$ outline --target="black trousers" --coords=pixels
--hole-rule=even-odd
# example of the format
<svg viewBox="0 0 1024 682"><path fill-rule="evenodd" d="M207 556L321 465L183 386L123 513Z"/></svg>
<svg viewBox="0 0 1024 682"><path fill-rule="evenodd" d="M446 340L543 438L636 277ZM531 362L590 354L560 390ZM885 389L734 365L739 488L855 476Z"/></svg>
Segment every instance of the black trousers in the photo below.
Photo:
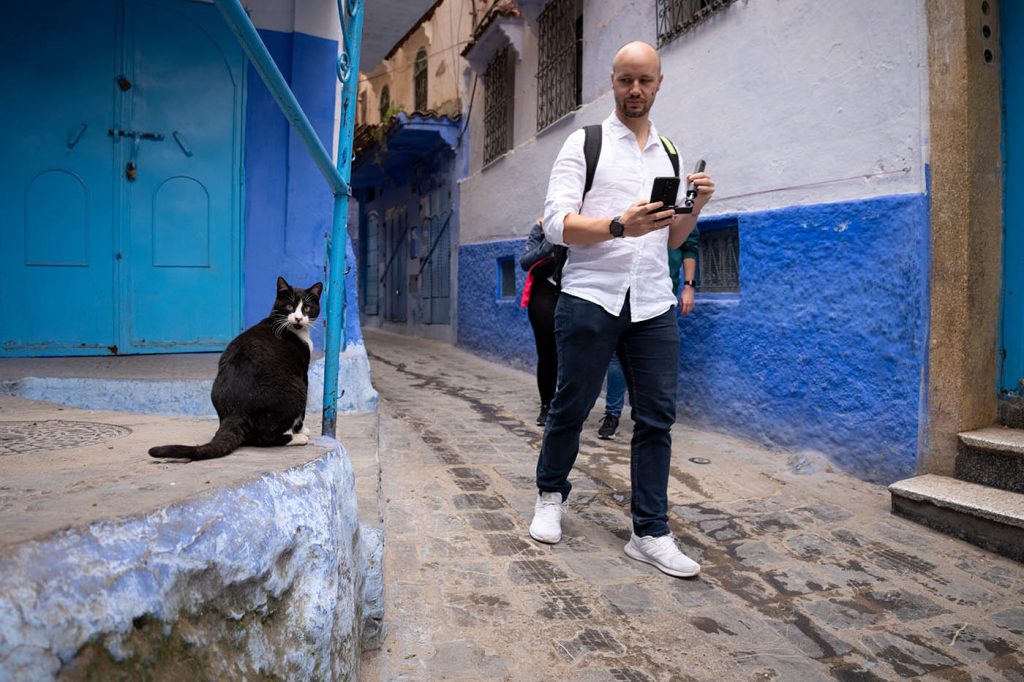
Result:
<svg viewBox="0 0 1024 682"><path fill-rule="evenodd" d="M537 383L541 405L550 405L557 386L558 362L554 328L555 309L561 289L553 284L545 277L535 277L530 292L528 304L528 317L534 334L537 356Z"/></svg>

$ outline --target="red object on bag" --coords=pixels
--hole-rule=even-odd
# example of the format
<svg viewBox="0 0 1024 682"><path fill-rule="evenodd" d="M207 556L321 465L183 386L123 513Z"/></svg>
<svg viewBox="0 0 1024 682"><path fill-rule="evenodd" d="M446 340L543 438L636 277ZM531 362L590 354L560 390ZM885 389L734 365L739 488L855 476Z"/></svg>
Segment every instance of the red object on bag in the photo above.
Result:
<svg viewBox="0 0 1024 682"><path fill-rule="evenodd" d="M534 279L534 270L542 264L550 260L550 257L544 257L532 266L528 272L524 286L520 306L525 308L528 307L529 298Z"/></svg>

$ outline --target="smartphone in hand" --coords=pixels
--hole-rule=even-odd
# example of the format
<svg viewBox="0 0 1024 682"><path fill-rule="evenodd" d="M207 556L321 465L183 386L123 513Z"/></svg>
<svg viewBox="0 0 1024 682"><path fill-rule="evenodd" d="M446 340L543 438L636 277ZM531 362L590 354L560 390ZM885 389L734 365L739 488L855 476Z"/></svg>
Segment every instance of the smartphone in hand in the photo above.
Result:
<svg viewBox="0 0 1024 682"><path fill-rule="evenodd" d="M659 201L663 203L662 207L649 212L654 213L674 208L680 183L680 178L673 176L659 176L654 179L650 203L658 202Z"/></svg>

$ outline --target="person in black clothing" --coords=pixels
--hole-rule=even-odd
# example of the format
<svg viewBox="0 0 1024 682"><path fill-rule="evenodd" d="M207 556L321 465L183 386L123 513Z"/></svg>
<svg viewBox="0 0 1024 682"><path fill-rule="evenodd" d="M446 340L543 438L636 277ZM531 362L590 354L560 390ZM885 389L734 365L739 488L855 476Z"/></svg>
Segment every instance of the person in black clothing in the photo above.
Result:
<svg viewBox="0 0 1024 682"><path fill-rule="evenodd" d="M541 221L539 219L533 226L520 260L521 267L529 273L521 305L527 307L529 321L534 335L537 357L536 377L540 401L540 410L536 422L538 426L544 426L557 383L558 365L554 326L554 312L561 288L556 280L557 255L556 250L544 237Z"/></svg>

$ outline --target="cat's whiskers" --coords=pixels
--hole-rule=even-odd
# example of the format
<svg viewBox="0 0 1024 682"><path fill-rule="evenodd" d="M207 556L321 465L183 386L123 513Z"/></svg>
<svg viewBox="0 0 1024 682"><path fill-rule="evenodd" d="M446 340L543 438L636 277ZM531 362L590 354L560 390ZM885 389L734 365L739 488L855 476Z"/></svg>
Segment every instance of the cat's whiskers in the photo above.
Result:
<svg viewBox="0 0 1024 682"><path fill-rule="evenodd" d="M282 337L283 332L287 329L290 324L286 316L277 314L271 316L271 320L274 333L278 338Z"/></svg>

